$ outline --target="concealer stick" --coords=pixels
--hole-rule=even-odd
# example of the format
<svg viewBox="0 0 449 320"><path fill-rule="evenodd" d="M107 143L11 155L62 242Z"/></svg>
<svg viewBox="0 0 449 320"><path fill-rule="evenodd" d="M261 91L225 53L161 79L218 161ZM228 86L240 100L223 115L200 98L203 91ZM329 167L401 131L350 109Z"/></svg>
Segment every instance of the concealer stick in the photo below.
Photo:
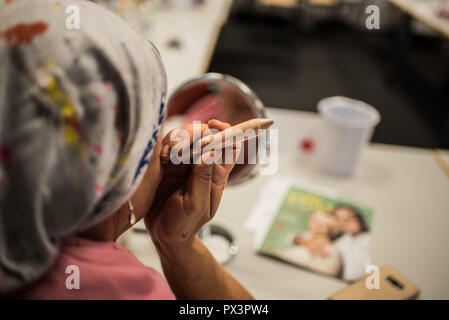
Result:
<svg viewBox="0 0 449 320"><path fill-rule="evenodd" d="M256 118L241 123L223 130L215 134L209 135L201 138L199 142L200 147L203 148L212 143L217 143L221 142L222 144L221 148L227 147L235 143L243 142L251 138L257 137L259 133L259 130L263 130L268 128L275 122L271 119L261 118ZM250 132L247 130L251 130L255 133L252 137L244 134ZM230 137L235 137L237 141L231 140L230 142L225 140Z"/></svg>
<svg viewBox="0 0 449 320"><path fill-rule="evenodd" d="M275 122L271 119L263 118L255 118L230 127L215 134L209 135L201 138L197 141L193 143L194 148L190 150L190 156L194 157L198 155L198 152L195 152L195 148L201 151L205 148L211 149L221 149L243 142L258 136L260 130L264 130L270 127ZM163 152L161 154L161 158L168 160L168 155ZM253 135L248 135L248 131L254 133Z"/></svg>

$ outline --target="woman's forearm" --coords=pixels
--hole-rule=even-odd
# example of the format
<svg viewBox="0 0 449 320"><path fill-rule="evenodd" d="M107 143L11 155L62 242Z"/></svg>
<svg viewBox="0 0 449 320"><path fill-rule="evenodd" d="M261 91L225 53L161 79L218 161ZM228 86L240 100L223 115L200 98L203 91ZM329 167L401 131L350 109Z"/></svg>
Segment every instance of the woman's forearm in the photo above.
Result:
<svg viewBox="0 0 449 320"><path fill-rule="evenodd" d="M170 248L158 245L158 249L164 273L174 293L178 299L253 299L250 293L244 288L216 261L212 255L200 240L196 237L191 245L186 248Z"/></svg>

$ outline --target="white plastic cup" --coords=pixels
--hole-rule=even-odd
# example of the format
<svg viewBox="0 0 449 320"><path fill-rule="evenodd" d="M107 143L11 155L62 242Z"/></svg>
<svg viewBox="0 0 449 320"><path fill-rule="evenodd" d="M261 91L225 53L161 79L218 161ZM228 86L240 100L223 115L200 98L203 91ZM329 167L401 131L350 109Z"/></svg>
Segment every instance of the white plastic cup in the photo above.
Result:
<svg viewBox="0 0 449 320"><path fill-rule="evenodd" d="M361 154L365 146L370 140L375 127L380 122L380 114L375 108L361 101L341 96L335 96L320 100L318 104L318 110L322 118L323 124L317 152L318 152L318 161L322 169L329 172L340 175L349 175L353 173L356 167Z"/></svg>

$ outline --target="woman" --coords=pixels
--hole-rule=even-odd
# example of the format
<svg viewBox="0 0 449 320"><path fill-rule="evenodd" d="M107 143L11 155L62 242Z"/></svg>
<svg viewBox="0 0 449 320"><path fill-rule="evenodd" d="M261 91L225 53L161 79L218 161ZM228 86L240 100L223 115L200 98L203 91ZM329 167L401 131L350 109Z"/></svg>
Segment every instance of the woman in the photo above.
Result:
<svg viewBox="0 0 449 320"><path fill-rule="evenodd" d="M338 251L333 245L330 237L333 221L326 212L318 211L311 214L308 223L308 232L294 237L292 242L294 246L283 250L280 254L280 257L288 261L328 275L337 276L341 269L341 258Z"/></svg>
<svg viewBox="0 0 449 320"><path fill-rule="evenodd" d="M357 209L347 205L339 205L334 208L332 215L336 220L338 229L341 233L334 241L334 245L339 251L343 261L343 267L342 278L349 281L357 280L365 274L367 266L371 264L369 252L370 242L371 237L369 231L361 214Z"/></svg>
<svg viewBox="0 0 449 320"><path fill-rule="evenodd" d="M233 165L210 164L211 153L203 154L201 164L178 166L167 163L167 155L173 145L168 138L160 139L160 127L163 121L166 83L164 70L156 49L114 14L90 2L61 0L17 0L4 2L0 15L0 167L0 295L36 299L220 299L245 299L253 297L220 266L196 236L199 229L213 217L218 207L223 189ZM147 229L157 248L167 281L153 270L144 266L128 251L114 241L140 219L144 219ZM80 13L80 29L66 29L66 7L71 4L77 5ZM74 265L79 271L79 289L71 290L66 281ZM200 128L204 134L211 128L222 130L230 125L217 121L211 121ZM192 134L192 126L185 126L186 131Z"/></svg>

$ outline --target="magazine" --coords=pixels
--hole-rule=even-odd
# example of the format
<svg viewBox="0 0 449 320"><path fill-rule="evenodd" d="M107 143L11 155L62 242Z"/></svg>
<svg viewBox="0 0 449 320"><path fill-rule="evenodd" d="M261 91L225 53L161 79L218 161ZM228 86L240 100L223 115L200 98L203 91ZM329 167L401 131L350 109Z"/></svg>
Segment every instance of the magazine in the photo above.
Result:
<svg viewBox="0 0 449 320"><path fill-rule="evenodd" d="M366 268L370 263L370 234L372 219L372 210L368 207L343 200L327 196L295 186L289 186L279 208L267 225L264 229L257 245L258 253L277 258L286 262L324 274L341 278L348 281L354 281L365 275Z"/></svg>

